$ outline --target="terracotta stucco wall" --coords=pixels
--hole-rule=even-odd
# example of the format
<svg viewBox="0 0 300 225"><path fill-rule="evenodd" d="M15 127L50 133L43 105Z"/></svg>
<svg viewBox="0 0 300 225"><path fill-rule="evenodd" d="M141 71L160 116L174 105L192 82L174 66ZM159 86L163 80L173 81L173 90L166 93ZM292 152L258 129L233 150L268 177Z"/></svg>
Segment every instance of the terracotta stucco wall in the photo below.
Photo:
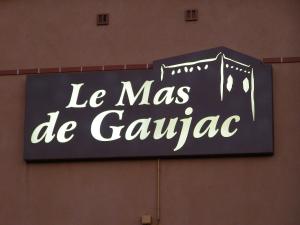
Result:
<svg viewBox="0 0 300 225"><path fill-rule="evenodd" d="M30 0L24 1L8 0L0 2L0 44L0 69L65 66L146 63L150 63L155 59L162 58L219 46L225 46L254 56L258 58L277 56L298 56L300 51L299 41L300 37L299 25L300 15L300 4L298 0L264 0L260 1L246 0L235 0L225 1L219 0L207 1L189 0L185 1L175 0L171 1L149 0L142 1L134 0L123 1L111 0L90 0L82 2L82 0L65 1L53 0ZM183 18L183 10L196 7L199 11L199 21L186 23ZM104 12L110 13L110 25L102 27L96 26L96 15Z"/></svg>

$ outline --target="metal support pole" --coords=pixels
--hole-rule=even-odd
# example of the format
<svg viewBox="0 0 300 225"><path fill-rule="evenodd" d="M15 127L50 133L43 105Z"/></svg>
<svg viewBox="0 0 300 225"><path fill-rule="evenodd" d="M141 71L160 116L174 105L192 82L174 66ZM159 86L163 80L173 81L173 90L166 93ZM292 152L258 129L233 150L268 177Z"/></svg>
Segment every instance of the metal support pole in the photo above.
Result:
<svg viewBox="0 0 300 225"><path fill-rule="evenodd" d="M158 159L157 162L157 224L161 223L160 222L160 159Z"/></svg>

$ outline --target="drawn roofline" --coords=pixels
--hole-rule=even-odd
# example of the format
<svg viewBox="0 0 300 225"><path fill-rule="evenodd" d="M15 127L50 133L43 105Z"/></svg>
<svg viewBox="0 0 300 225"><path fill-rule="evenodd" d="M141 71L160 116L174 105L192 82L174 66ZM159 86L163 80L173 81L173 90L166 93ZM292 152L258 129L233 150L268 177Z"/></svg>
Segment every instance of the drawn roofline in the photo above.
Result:
<svg viewBox="0 0 300 225"><path fill-rule="evenodd" d="M216 57L212 58L204 59L191 62L188 62L177 64L166 66L164 67L167 68L175 68L183 66L195 65L196 64L206 62L216 61L219 55L223 53L221 52L219 53L218 53Z"/></svg>
<svg viewBox="0 0 300 225"><path fill-rule="evenodd" d="M248 65L238 61L226 56L224 53L220 52L214 57L212 58L203 59L195 61L190 62L178 63L180 64L167 65L167 66L164 64L161 65L161 80L163 80L163 77L164 73L163 68L176 68L184 66L191 66L200 63L216 61L221 54L221 57L225 59L233 62L240 65L250 68L250 65Z"/></svg>
<svg viewBox="0 0 300 225"><path fill-rule="evenodd" d="M207 62L216 61L221 54L224 58L225 59L233 62L246 67L250 67L251 66L238 61L226 56L224 53L220 52L214 57L212 58L203 59L195 61L182 63L178 64L171 65L167 66L165 64L161 64L165 67L163 68L175 68L183 66L187 66L194 65L200 63Z"/></svg>

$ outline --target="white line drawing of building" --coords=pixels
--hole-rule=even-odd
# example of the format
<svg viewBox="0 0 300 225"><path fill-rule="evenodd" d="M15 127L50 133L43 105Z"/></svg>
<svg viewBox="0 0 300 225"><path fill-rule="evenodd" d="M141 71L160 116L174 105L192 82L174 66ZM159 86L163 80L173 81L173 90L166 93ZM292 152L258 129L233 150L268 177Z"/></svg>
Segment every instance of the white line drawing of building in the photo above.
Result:
<svg viewBox="0 0 300 225"><path fill-rule="evenodd" d="M251 75L249 80L246 76L243 81L243 89L246 94L250 91L251 99L251 108L252 118L255 122L255 102L254 93L255 89L254 76L254 72L253 68L249 65L233 59L228 57L224 53L220 52L214 57L202 59L195 61L179 63L179 64L168 65L162 64L160 68L160 76L161 82L164 78L166 69L170 69L172 76L180 74L189 73L196 71L201 72L209 69L210 62L216 61L220 59L221 66L220 67L220 100L223 101L224 91L224 68L231 70L235 72L239 72ZM231 75L229 75L226 82L226 88L230 93L234 81Z"/></svg>

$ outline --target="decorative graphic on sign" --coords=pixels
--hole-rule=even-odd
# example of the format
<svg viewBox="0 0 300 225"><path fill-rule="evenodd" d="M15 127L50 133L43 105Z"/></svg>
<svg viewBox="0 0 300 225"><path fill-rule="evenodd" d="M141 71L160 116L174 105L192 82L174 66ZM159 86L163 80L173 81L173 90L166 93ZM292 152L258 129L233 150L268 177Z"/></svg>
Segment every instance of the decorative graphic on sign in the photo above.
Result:
<svg viewBox="0 0 300 225"><path fill-rule="evenodd" d="M209 69L210 62L220 61L220 98L223 102L224 82L224 74L228 74L225 80L226 85L226 89L229 93L231 91L234 81L234 80L231 74L235 74L245 77L243 81L243 89L246 94L249 90L249 85L251 88L250 92L251 96L251 111L254 122L255 118L255 114L254 85L254 74L253 69L251 66L225 56L221 51L213 58L201 59L196 61L190 62L185 62L177 64L169 65L161 65L161 80L163 80L165 74L169 69L171 76L190 73L197 70L199 74L200 73Z"/></svg>
<svg viewBox="0 0 300 225"><path fill-rule="evenodd" d="M271 65L267 65L256 59L226 48L221 47L213 49L155 61L152 70L139 70L84 72L77 74L68 74L64 73L35 76L28 76L26 83L26 105L24 151L24 157L25 161L131 158L164 158L227 155L273 154L272 73Z"/></svg>

